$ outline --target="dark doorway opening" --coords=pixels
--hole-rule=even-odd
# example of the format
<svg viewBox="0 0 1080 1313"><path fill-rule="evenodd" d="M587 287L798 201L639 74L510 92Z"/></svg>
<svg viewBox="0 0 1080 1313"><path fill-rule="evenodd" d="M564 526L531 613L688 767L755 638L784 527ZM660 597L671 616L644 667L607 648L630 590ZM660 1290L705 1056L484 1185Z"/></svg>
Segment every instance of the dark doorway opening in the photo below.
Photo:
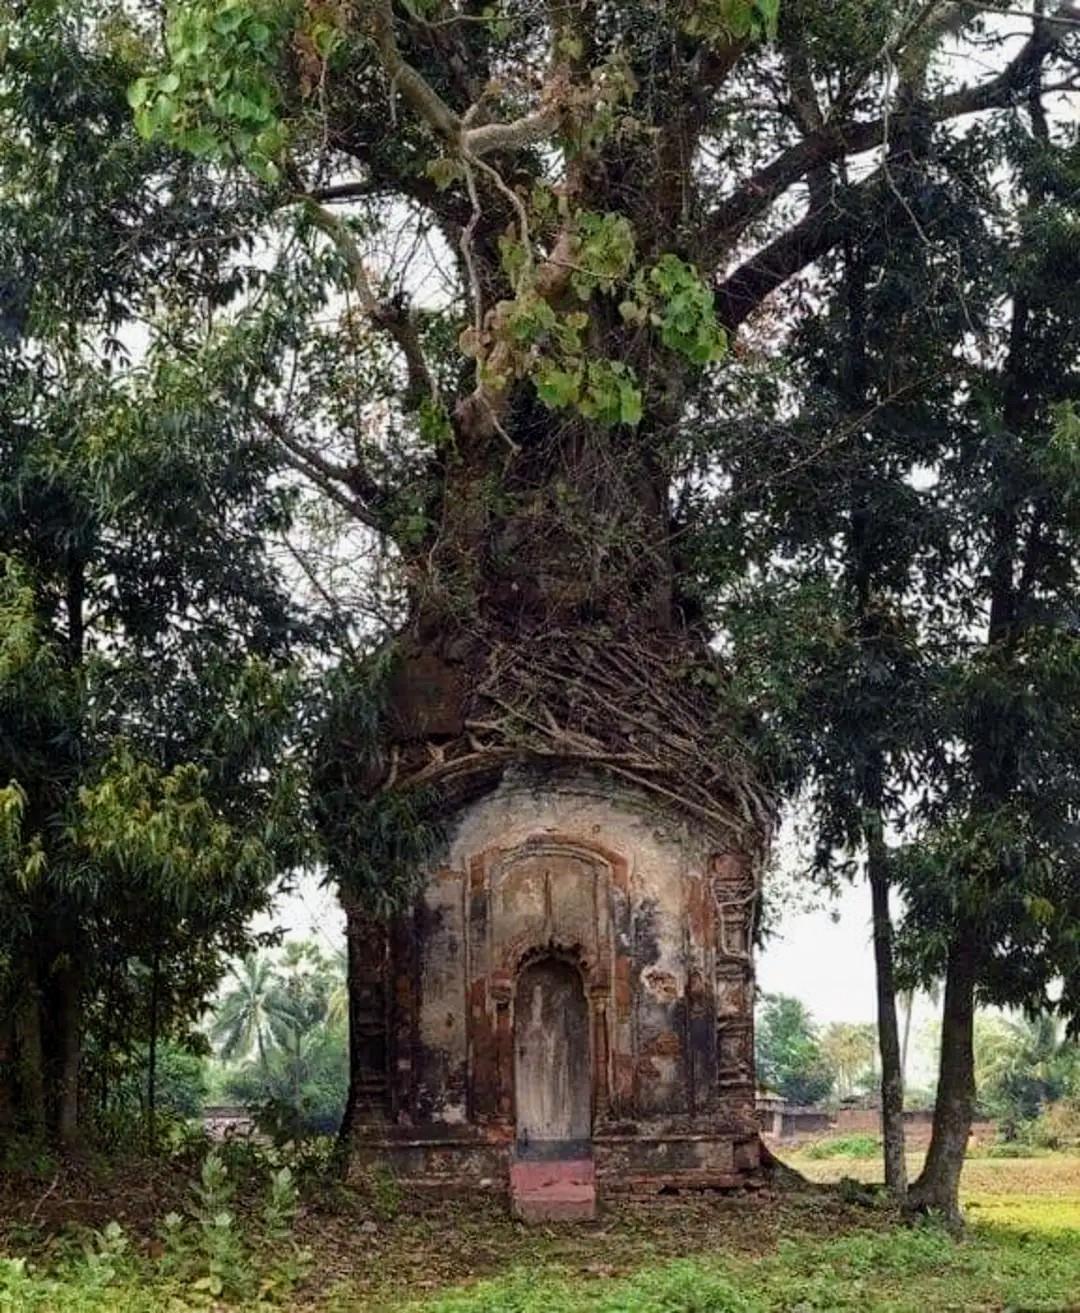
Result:
<svg viewBox="0 0 1080 1313"><path fill-rule="evenodd" d="M515 996L514 1021L516 1145L519 1160L579 1159L591 1156L591 1091L588 1010L581 975L571 963L552 956L528 964L519 974Z"/></svg>

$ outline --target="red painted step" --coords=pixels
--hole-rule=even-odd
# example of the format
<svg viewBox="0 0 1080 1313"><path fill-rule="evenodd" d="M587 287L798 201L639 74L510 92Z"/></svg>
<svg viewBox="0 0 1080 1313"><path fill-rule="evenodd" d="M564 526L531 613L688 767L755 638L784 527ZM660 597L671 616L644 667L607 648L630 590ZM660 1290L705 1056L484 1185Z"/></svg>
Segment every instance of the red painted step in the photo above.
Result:
<svg viewBox="0 0 1080 1313"><path fill-rule="evenodd" d="M517 1161L512 1164L510 1178L512 1206L515 1215L528 1222L588 1220L595 1218L596 1208L595 1166L592 1159L544 1161Z"/></svg>

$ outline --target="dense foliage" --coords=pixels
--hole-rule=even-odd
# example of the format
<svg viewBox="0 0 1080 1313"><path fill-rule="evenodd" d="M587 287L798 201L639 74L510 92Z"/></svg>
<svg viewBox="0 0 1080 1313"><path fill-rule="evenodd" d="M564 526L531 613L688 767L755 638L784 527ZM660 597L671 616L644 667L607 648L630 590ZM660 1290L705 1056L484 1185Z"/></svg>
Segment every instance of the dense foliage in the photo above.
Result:
<svg viewBox="0 0 1080 1313"><path fill-rule="evenodd" d="M0 98L0 243L3 253L6 330L0 345L0 1044L0 1126L75 1138L93 1113L127 1101L133 1065L140 1066L152 1107L156 1040L194 1024L229 955L250 946L249 915L267 906L275 880L305 850L300 820L301 773L290 749L299 691L289 663L302 629L268 557L268 537L288 523L291 497L273 483L267 449L221 422L177 353L174 319L192 299L222 297L230 218L207 210L203 184L181 164L143 146L130 124L125 94L137 53L109 30L122 14L98 12L92 26L76 6L33 6L5 36Z"/></svg>
<svg viewBox="0 0 1080 1313"><path fill-rule="evenodd" d="M836 1076L835 1069L823 1051L816 1028L805 1005L795 998L787 995L766 996L758 1016L755 1035L758 1079L765 1089L777 1093L793 1104L808 1105L823 1101L832 1091Z"/></svg>
<svg viewBox="0 0 1080 1313"><path fill-rule="evenodd" d="M1063 1131L1069 1105L1080 1101L1080 1043L1064 1038L1055 1017L1042 1016L1029 1020L978 1018L975 1037L977 1094L980 1108L998 1123L1001 1136L1008 1141L1022 1136L1039 1138L1049 1124L1060 1119Z"/></svg>
<svg viewBox="0 0 1080 1313"><path fill-rule="evenodd" d="M894 986L945 978L941 1116L923 1198L949 1207L972 1105L974 997L1077 1017L1076 586L1077 134L1051 110L1076 77L1077 21L1070 3L1034 4L1014 38L977 4L744 0L557 6L177 0L164 6L30 0L0 41L0 511L0 988L19 1001L0 1034L20 1076L4 1084L2 1115L74 1134L80 1085L107 1101L112 1053L185 1028L230 953L250 950L246 919L305 849L296 744L312 748L323 851L356 920L397 906L439 835L434 775L580 732L521 713L534 691L525 662L490 741L454 722L429 734L405 716L409 658L477 680L499 652L583 636L653 660L650 683L688 680L710 705L663 785L686 802L689 759L721 793L753 747L761 776L811 806L818 874L830 883L865 866L874 892L883 1088L895 1124L900 1090ZM289 665L300 643L318 642L326 696L302 707ZM598 764L619 758L621 717L610 716ZM719 636L732 658L733 679L719 679L708 648ZM895 958L889 898L900 889L904 904Z"/></svg>

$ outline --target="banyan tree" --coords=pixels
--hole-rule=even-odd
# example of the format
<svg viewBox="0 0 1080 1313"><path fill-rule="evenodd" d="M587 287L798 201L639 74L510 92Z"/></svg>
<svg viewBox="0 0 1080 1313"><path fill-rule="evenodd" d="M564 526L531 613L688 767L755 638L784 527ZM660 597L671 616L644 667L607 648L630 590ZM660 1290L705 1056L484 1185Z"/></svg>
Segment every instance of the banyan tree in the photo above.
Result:
<svg viewBox="0 0 1080 1313"><path fill-rule="evenodd" d="M258 380L255 413L285 460L392 551L401 603L393 638L343 676L318 779L326 839L348 912L353 1078L343 1137L355 1165L384 1160L414 1183L510 1189L524 1214L588 1213L597 1189L750 1183L759 1173L751 1030L753 918L774 809L744 746L693 569L700 508L710 492L699 458L740 329L768 298L868 224L914 223L911 183L942 124L1012 105L1063 55L1071 5L1055 5L978 80L960 81L949 56L957 39L983 30L978 5L880 0L646 0L630 5L591 0L180 0L170 6L165 60L130 90L141 129L215 164L247 170L294 251L331 258L344 290L294 344L302 369ZM392 874L405 906L386 898Z"/></svg>

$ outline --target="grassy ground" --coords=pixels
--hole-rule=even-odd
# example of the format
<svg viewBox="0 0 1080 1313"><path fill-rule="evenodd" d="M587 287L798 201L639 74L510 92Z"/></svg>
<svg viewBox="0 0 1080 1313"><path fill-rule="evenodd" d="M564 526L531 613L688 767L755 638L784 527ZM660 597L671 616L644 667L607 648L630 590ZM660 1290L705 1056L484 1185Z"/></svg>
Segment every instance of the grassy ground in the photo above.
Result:
<svg viewBox="0 0 1080 1313"><path fill-rule="evenodd" d="M966 1212L971 1223L990 1222L1033 1231L1072 1231L1080 1238L1080 1157L1058 1154L1046 1157L1019 1159L980 1157L969 1159L965 1166L962 1187ZM844 1176L863 1181L880 1180L881 1170L878 1160L831 1159L814 1161L802 1154L792 1154L786 1159L802 1174L814 1182L839 1182ZM922 1153L908 1156L909 1175L913 1177L921 1167ZM1076 1305L1080 1308L1080 1290Z"/></svg>
<svg viewBox="0 0 1080 1313"><path fill-rule="evenodd" d="M340 1192L315 1197L298 1219L298 1240L312 1254L299 1279L258 1290L276 1250L263 1248L252 1262L237 1298L245 1309L275 1305L307 1313L683 1313L798 1313L879 1310L885 1313L983 1310L1080 1311L1080 1158L1057 1157L1028 1160L974 1160L966 1168L964 1188L972 1224L959 1245L933 1226L901 1227L886 1207L852 1186L749 1198L668 1198L612 1205L594 1225L523 1228L494 1203L419 1204L384 1196L374 1216L369 1202ZM209 1287L164 1274L152 1218L183 1197L182 1183L165 1176L150 1184L142 1172L104 1185L64 1181L0 1198L0 1303L3 1313L42 1309L42 1313L182 1313L186 1309L223 1307ZM795 1165L820 1181L875 1176L874 1162L796 1160ZM123 1218L124 1232L115 1256L101 1236L108 1217ZM66 1217L91 1227L71 1239Z"/></svg>

